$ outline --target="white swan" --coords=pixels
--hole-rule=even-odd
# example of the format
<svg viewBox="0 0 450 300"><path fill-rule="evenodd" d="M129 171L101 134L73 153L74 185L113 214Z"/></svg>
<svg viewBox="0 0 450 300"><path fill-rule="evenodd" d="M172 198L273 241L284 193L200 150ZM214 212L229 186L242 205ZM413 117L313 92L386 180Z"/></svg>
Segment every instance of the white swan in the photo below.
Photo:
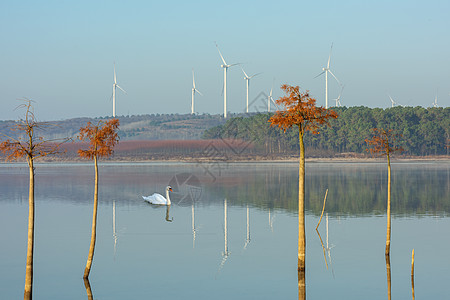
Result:
<svg viewBox="0 0 450 300"><path fill-rule="evenodd" d="M156 193L152 194L154 195L146 196L142 196L144 200L152 204L159 205L171 205L171 203L169 195L169 191L172 191L172 187L168 186L166 188L166 198L160 194Z"/></svg>

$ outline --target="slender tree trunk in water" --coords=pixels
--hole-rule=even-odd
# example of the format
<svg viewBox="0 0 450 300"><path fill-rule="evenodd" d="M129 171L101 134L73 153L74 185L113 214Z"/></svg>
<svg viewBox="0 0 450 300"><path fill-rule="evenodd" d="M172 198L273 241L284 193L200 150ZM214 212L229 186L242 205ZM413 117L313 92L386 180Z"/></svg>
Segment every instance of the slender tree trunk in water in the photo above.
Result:
<svg viewBox="0 0 450 300"><path fill-rule="evenodd" d="M26 265L25 287L24 290L24 300L32 300L33 270L33 261L34 239L34 185L34 167L32 158L27 157L29 168L29 206L28 229L27 256Z"/></svg>
<svg viewBox="0 0 450 300"><path fill-rule="evenodd" d="M93 260L95 246L96 240L96 225L97 219L98 197L98 169L97 158L98 157L94 156L95 174L95 179L94 200L93 216L92 223L92 229L90 247L86 266L83 278L88 278Z"/></svg>
<svg viewBox="0 0 450 300"><path fill-rule="evenodd" d="M385 255L389 255L390 253L390 247L391 227L391 170L389 153L387 154L388 162L388 191L387 210L387 231L386 244Z"/></svg>
<svg viewBox="0 0 450 300"><path fill-rule="evenodd" d="M299 172L299 187L298 210L298 272L305 272L305 251L306 247L305 226L305 216L304 212L305 204L305 151L303 137L303 132L301 127L299 125L299 143L300 149Z"/></svg>

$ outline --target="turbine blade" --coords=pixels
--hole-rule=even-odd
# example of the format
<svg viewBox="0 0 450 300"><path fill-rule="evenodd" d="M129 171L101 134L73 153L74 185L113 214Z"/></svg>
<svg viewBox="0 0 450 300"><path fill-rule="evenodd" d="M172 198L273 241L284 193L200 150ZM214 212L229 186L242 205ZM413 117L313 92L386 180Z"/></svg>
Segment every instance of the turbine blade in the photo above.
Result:
<svg viewBox="0 0 450 300"><path fill-rule="evenodd" d="M252 78L263 73L264 72L260 72L260 73L255 74L249 77L250 78Z"/></svg>
<svg viewBox="0 0 450 300"><path fill-rule="evenodd" d="M330 52L328 61L327 66L327 70L330 66L331 56L333 44L332 42L330 49Z"/></svg>
<svg viewBox="0 0 450 300"><path fill-rule="evenodd" d="M195 91L202 96L204 95L199 91L200 90L195 89L193 90Z"/></svg>
<svg viewBox="0 0 450 300"><path fill-rule="evenodd" d="M343 86L342 85L335 75L333 74L331 70L328 69L328 71L336 80L339 84L339 85Z"/></svg>
<svg viewBox="0 0 450 300"><path fill-rule="evenodd" d="M195 90L195 82L194 71L192 68L193 82L193 87Z"/></svg>
<svg viewBox="0 0 450 300"><path fill-rule="evenodd" d="M279 109L279 108L277 104L273 99L271 96L270 98L272 102L275 106L278 111Z"/></svg>
<svg viewBox="0 0 450 300"><path fill-rule="evenodd" d="M326 72L327 71L324 71L322 72L313 78L316 78L320 76Z"/></svg>
<svg viewBox="0 0 450 300"><path fill-rule="evenodd" d="M243 71L245 78L246 79L250 79L251 77L250 78L241 66L242 73Z"/></svg>
<svg viewBox="0 0 450 300"><path fill-rule="evenodd" d="M224 60L223 55L222 55L218 46L216 42L215 44L217 49L222 60L224 65L227 65L226 61Z"/></svg>
<svg viewBox="0 0 450 300"><path fill-rule="evenodd" d="M241 63L234 63L236 64L232 64L227 67L231 67L237 65L241 65Z"/></svg>
<svg viewBox="0 0 450 300"><path fill-rule="evenodd" d="M118 85L116 83L116 87L117 87L121 90L126 94L128 93L122 88Z"/></svg>

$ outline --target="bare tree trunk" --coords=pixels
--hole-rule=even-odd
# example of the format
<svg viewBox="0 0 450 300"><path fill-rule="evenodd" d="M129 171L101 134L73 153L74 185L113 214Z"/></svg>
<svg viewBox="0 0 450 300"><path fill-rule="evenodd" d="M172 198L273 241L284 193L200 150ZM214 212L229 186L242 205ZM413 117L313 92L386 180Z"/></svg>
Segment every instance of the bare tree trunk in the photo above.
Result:
<svg viewBox="0 0 450 300"><path fill-rule="evenodd" d="M388 160L388 191L387 210L387 229L386 244L385 255L389 255L390 254L390 250L391 230L391 169L389 152L387 156Z"/></svg>
<svg viewBox="0 0 450 300"><path fill-rule="evenodd" d="M305 169L305 151L303 137L303 133L301 128L299 125L299 141L300 149L299 172L299 187L298 210L298 272L305 272L305 253L306 247L305 224Z"/></svg>
<svg viewBox="0 0 450 300"><path fill-rule="evenodd" d="M32 158L27 157L29 168L29 206L28 229L27 256L26 265L25 287L24 290L24 300L32 300L33 271L33 261L34 239L34 219L35 215L34 208L34 167Z"/></svg>
<svg viewBox="0 0 450 300"><path fill-rule="evenodd" d="M95 246L96 240L96 226L97 220L98 198L98 169L97 158L98 157L94 156L95 174L95 179L94 200L93 216L92 223L92 229L90 247L86 266L83 278L88 278L91 268L93 260Z"/></svg>

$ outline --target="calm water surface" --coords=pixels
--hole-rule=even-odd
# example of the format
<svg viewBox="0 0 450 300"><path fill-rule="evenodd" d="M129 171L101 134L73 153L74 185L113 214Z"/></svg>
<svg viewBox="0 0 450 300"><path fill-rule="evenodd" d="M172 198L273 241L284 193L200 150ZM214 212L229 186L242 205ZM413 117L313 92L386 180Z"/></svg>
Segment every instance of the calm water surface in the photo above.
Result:
<svg viewBox="0 0 450 300"><path fill-rule="evenodd" d="M187 164L150 163L146 164L101 164L100 169L100 187L97 242L90 280L94 299L294 299L298 298L297 271L297 223L298 167L296 163L266 163L205 165ZM307 215L306 220L307 248L306 299L388 299L388 287L384 252L386 232L386 163L307 163ZM392 299L412 299L410 274L411 252L415 248L415 299L447 299L450 276L450 190L450 165L447 161L434 163L393 163L391 267ZM82 299L87 297L82 277L89 248L93 195L93 166L89 164L37 164L36 169L36 217L35 232L34 299ZM28 207L28 170L25 164L0 164L0 299L19 299L23 297L25 268ZM170 211L147 204L141 197L156 192L163 193L169 182L174 190ZM321 212L325 189L329 189L325 213L319 228L320 238L315 229Z"/></svg>

